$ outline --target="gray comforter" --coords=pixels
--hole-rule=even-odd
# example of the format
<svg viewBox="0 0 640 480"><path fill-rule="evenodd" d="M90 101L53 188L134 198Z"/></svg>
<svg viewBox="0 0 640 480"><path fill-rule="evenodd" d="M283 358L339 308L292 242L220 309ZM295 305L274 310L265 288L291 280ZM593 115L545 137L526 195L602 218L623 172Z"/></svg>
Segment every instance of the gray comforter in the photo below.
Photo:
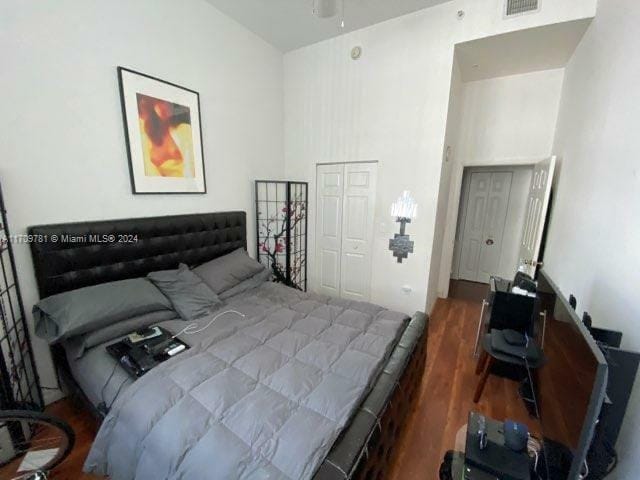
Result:
<svg viewBox="0 0 640 480"><path fill-rule="evenodd" d="M226 313L202 333L182 338L193 347L157 367L129 387L117 400L102 425L85 464L85 471L111 476L111 480L125 480L271 478L300 479L311 478L375 378L408 320L408 316L370 304L334 299L303 293L272 283L266 283L258 288L230 299L221 311L232 308L246 314L245 318Z"/></svg>

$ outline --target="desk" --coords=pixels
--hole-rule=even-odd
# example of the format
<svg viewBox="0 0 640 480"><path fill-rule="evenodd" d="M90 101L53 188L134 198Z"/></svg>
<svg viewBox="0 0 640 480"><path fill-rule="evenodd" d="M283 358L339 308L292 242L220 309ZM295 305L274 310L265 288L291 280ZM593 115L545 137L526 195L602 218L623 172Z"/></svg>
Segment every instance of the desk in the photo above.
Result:
<svg viewBox="0 0 640 480"><path fill-rule="evenodd" d="M500 480L498 477L469 466L465 465L465 460L464 453L460 452L453 452L453 455L451 469L451 477L443 480Z"/></svg>
<svg viewBox="0 0 640 480"><path fill-rule="evenodd" d="M530 459L527 453L516 453L504 446L504 438L502 434L503 423L486 418L486 430L489 441L486 448L479 453L477 445L478 438L477 431L478 413L470 412L468 425L472 426L467 429L466 438L465 452L455 451L448 452L441 468L441 480L530 480L529 468L530 464ZM469 455L477 460L481 455L483 463L488 463L497 474L478 468L467 456Z"/></svg>

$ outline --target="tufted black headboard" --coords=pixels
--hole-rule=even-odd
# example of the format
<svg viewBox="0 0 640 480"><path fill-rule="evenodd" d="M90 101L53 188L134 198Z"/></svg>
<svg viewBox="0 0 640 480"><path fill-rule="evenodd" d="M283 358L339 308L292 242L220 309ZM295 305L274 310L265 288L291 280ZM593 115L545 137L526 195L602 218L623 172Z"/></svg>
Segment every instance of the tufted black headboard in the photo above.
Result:
<svg viewBox="0 0 640 480"><path fill-rule="evenodd" d="M193 266L223 255L241 247L246 248L246 213L240 211L84 222L28 227L28 234L32 236L31 249L40 298L82 287L112 281L143 276L152 271L177 268L179 262Z"/></svg>

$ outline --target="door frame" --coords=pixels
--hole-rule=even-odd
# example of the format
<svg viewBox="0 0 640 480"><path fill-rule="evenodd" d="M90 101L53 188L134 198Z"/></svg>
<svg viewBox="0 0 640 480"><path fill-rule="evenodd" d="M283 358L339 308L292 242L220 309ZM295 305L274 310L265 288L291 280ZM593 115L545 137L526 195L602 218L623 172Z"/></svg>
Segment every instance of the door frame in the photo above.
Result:
<svg viewBox="0 0 640 480"><path fill-rule="evenodd" d="M451 276L453 263L454 249L461 197L464 168L483 167L532 166L537 163L544 160L550 156L543 156L541 157L508 157L466 161L462 162L457 162L453 165L449 189L449 194L441 261L437 292L440 297L447 298L449 291L449 283Z"/></svg>
<svg viewBox="0 0 640 480"><path fill-rule="evenodd" d="M318 166L327 165L346 165L351 164L374 163L379 167L381 162L375 159L369 160L339 161L317 161L312 164L312 178L309 182L309 198L313 199L313 207L309 207L308 230L308 252L314 252L307 258L308 291L316 292L318 285L318 268L316 254L317 248L316 233L317 211L318 206L316 205L317 195L317 182L318 178L317 174ZM374 212L374 238L375 236L375 210Z"/></svg>

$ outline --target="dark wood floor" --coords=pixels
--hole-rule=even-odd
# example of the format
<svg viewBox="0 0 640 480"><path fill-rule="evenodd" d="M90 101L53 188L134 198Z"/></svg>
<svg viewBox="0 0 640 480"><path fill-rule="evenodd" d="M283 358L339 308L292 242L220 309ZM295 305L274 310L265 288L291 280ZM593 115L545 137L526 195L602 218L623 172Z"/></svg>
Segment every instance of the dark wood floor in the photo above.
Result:
<svg viewBox="0 0 640 480"><path fill-rule="evenodd" d="M91 480L102 478L92 475L84 474L82 471L83 464L87 456L98 428L98 424L90 413L86 411L80 406L68 399L64 399L48 406L47 412L64 419L72 426L76 437L76 441L75 446L70 455L66 460L49 475L49 479L62 480Z"/></svg>
<svg viewBox="0 0 640 480"><path fill-rule="evenodd" d="M430 323L427 365L416 407L409 418L399 444L390 475L392 480L421 479L430 480L437 479L439 466L446 451L454 447L456 434L466 423L468 412L474 409L492 418L501 419L509 418L526 423L533 432L539 432L538 424L529 417L517 393L517 383L491 375L478 405L473 404L472 397L478 378L475 374L476 360L472 357L473 344L480 308L477 289L487 289L481 284L469 285L454 285L459 290L451 292L464 298L439 299L434 309ZM49 411L66 419L76 431L77 443L73 453L57 470L51 478L55 479L92 480L98 477L80 473L82 465L90 447L96 427L90 416L66 399L49 406Z"/></svg>
<svg viewBox="0 0 640 480"><path fill-rule="evenodd" d="M532 432L539 433L540 427L536 420L531 418L518 395L516 382L495 376L490 376L478 405L473 403L472 397L479 378L475 375L476 360L472 354L481 305L477 299L479 292L486 292L487 286L482 284L467 285L458 285L458 292L449 292L474 299L453 298L439 299L434 309L430 322L426 370L416 408L409 419L400 442L390 478L395 480L408 479L437 479L439 466L446 451L454 448L457 433L466 424L469 411L476 410L492 418L502 420L509 418L527 424Z"/></svg>
<svg viewBox="0 0 640 480"><path fill-rule="evenodd" d="M450 280L449 291L449 297L453 299L466 300L480 304L484 298L486 298L489 288L489 284L462 280Z"/></svg>

